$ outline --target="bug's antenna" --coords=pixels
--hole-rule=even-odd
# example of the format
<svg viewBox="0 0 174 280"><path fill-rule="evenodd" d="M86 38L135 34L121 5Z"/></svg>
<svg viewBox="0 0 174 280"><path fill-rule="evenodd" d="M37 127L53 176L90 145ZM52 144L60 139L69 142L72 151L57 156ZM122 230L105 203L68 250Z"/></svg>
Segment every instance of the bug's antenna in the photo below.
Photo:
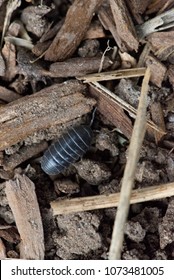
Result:
<svg viewBox="0 0 174 280"><path fill-rule="evenodd" d="M95 116L95 115L97 108L98 107L95 107L92 113L92 116L89 126L92 126Z"/></svg>

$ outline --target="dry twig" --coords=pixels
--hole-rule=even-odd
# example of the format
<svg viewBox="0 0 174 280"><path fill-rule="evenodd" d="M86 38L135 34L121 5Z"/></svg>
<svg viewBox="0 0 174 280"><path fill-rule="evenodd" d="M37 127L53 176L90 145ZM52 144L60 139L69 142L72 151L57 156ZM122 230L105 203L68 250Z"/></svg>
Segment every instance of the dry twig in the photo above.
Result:
<svg viewBox="0 0 174 280"><path fill-rule="evenodd" d="M120 193L116 193L114 194L100 195L85 197L76 198L61 200L53 201L51 202L51 206L53 210L53 215L66 214L83 211L88 211L92 210L108 208L113 207L117 207L120 197ZM143 189L133 190L131 194L130 204L140 203L142 202L169 197L174 195L174 183L170 183L166 184L163 184L155 186L152 186L144 188Z"/></svg>
<svg viewBox="0 0 174 280"><path fill-rule="evenodd" d="M143 66L142 68L138 68L124 69L111 71L100 73L89 74L84 76L78 77L79 80L83 80L84 82L84 83L104 81L108 80L112 80L124 78L128 78L139 77L144 76L145 72L145 68Z"/></svg>
<svg viewBox="0 0 174 280"><path fill-rule="evenodd" d="M124 229L129 209L131 193L134 183L135 173L137 164L139 157L140 151L144 137L146 125L146 117L147 99L148 85L150 77L150 71L147 67L146 73L144 77L142 87L137 114L129 147L128 157L124 173L121 190L119 203L116 217L114 225L112 237L109 254L109 259L120 259L122 246L124 235Z"/></svg>

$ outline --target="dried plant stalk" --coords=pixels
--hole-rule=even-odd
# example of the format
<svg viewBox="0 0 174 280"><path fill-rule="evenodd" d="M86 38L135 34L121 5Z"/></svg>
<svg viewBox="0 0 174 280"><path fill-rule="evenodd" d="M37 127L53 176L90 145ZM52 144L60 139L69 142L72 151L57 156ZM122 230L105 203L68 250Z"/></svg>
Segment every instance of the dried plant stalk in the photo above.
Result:
<svg viewBox="0 0 174 280"><path fill-rule="evenodd" d="M128 214L130 203L130 199L132 190L134 183L135 174L136 168L140 153L140 151L144 137L146 125L146 119L147 97L148 87L150 76L150 71L147 67L146 73L144 77L142 87L138 108L137 115L133 129L132 135L129 147L128 156L123 178L118 208L114 225L112 237L109 254L109 259L120 259L121 255L122 246L124 235L124 229Z"/></svg>
<svg viewBox="0 0 174 280"><path fill-rule="evenodd" d="M143 68L122 69L124 70L106 71L108 72L99 73L89 74L84 76L78 77L79 80L83 80L84 82L84 83L104 81L108 80L112 80L124 78L128 78L139 77L144 76L146 68L142 67Z"/></svg>
<svg viewBox="0 0 174 280"><path fill-rule="evenodd" d="M66 214L83 211L88 211L92 210L108 208L113 207L117 207L120 197L120 193L114 193L116 194L99 195L86 197L76 198L61 200L53 201L51 202L51 206L53 210L53 215ZM139 203L147 201L169 197L174 195L174 183L170 183L166 184L163 184L155 186L152 186L141 189L133 190L131 194L130 203L131 204Z"/></svg>
<svg viewBox="0 0 174 280"><path fill-rule="evenodd" d="M35 192L35 188L34 184L28 177L24 175L22 176L18 174L14 180L10 180L6 182L6 188L5 190L10 207L12 210L18 230L21 238L20 249L20 257L26 259L31 259L35 260L40 259L44 259L44 239L43 230L40 212Z"/></svg>

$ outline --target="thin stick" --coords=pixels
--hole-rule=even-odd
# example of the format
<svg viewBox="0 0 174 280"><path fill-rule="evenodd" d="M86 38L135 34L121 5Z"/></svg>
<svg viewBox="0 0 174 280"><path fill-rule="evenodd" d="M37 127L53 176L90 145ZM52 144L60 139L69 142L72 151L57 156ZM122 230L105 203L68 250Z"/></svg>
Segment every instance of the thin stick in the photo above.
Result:
<svg viewBox="0 0 174 280"><path fill-rule="evenodd" d="M150 77L150 72L149 68L147 68L143 81L141 93L137 113L137 115L133 129L132 135L129 147L128 156L123 178L120 196L117 213L114 225L111 242L109 254L109 260L121 259L121 253L124 236L124 229L128 214L129 210L131 193L133 188L135 175L137 164L139 157L140 151L144 137L146 125L146 117L147 99L148 85Z"/></svg>
<svg viewBox="0 0 174 280"><path fill-rule="evenodd" d="M120 193L116 193L114 194L104 195L100 195L84 197L53 201L51 202L51 206L53 210L53 215L66 214L68 214L83 211L88 211L93 210L113 207L117 207L120 197ZM130 204L140 203L142 202L169 197L174 195L174 182L171 183L158 185L156 186L152 186L144 188L143 189L133 190L131 194Z"/></svg>
<svg viewBox="0 0 174 280"><path fill-rule="evenodd" d="M145 72L145 68L141 67L143 68L138 68L126 69L110 71L106 72L90 74L84 76L78 77L76 78L79 80L83 80L84 83L103 81L109 80L113 80L117 79L126 78L139 77L144 76Z"/></svg>

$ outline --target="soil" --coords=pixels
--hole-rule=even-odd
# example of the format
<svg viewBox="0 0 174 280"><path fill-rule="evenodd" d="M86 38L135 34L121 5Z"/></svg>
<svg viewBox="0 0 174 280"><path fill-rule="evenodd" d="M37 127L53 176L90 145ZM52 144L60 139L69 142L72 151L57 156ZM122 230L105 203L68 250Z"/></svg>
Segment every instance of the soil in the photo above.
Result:
<svg viewBox="0 0 174 280"><path fill-rule="evenodd" d="M106 7L106 11L114 12L113 6L109 7L108 1L98 1L94 1L83 21L84 26L74 31L66 27L67 21L71 22L72 12L71 7L76 4L75 8L81 13L78 0L72 1L62 0L60 1L44 1L44 6L40 8L40 1L27 1L16 7L8 24L2 46L2 54L0 58L0 121L3 126L1 142L0 163L0 240L5 249L4 258L21 258L21 253L18 245L21 241L20 231L17 226L16 217L12 211L5 191L7 182L15 181L16 176L25 175L34 183L36 195L41 215L41 221L43 225L45 250L44 259L48 260L71 259L107 259L111 240L113 226L117 209L112 207L98 210L85 211L67 214L54 215L50 203L55 200L61 201L72 198L116 193L120 191L134 119L132 115L122 109L121 121L119 116L112 121L112 110L104 105L106 112L100 107L91 92L89 86L79 81L77 77L96 72L100 65L96 64L100 61L109 41L111 46L105 54L107 58L104 71L132 68L132 63L142 67L151 64L153 75L149 85L147 116L161 129L166 132L162 135L147 129L140 154L135 177L134 190L174 182L174 115L173 98L174 76L172 71L173 63L171 56L165 59L161 58L160 48L157 44L155 49L151 47L151 57L145 59L143 65L139 65L144 46L153 41L152 34L140 41L134 31L136 25L152 18L164 8L165 1L159 1L155 11L155 5L151 6L153 1L120 1L125 8L119 7L120 24L115 32L115 17L106 20L103 7ZM149 259L165 260L174 259L174 196L131 205L125 231L122 255L123 260L136 259L140 260ZM93 107L97 108L92 126L93 132L92 144L86 154L78 161L69 166L64 172L55 176L50 176L44 173L40 165L40 159L47 147L66 131L70 127L80 124L89 124L92 116ZM101 81L103 85L132 107L137 109L141 89L142 77L135 77L108 81ZM3 28L2 18L5 14L7 1L0 1L0 29L1 35ZM25 39L24 46L7 38L12 37ZM66 41L66 34L73 35L75 39L79 32L78 40L74 39L74 43ZM121 20L126 13L132 22L126 30L127 22ZM121 124L127 122L128 130L121 130ZM162 69L158 77L154 76L158 68ZM113 47L117 46L117 53L114 57ZM20 20L20 24L16 22L17 26L12 25L16 19ZM129 5L134 5L131 14ZM174 48L174 44L170 44L166 47ZM63 45L59 45L58 39L62 40ZM129 39L126 43L126 31ZM173 32L171 29L162 33ZM29 43L33 44L32 48L28 47ZM139 10L135 9L138 2ZM80 58L82 62L79 71ZM123 59L122 53L126 53Z"/></svg>

